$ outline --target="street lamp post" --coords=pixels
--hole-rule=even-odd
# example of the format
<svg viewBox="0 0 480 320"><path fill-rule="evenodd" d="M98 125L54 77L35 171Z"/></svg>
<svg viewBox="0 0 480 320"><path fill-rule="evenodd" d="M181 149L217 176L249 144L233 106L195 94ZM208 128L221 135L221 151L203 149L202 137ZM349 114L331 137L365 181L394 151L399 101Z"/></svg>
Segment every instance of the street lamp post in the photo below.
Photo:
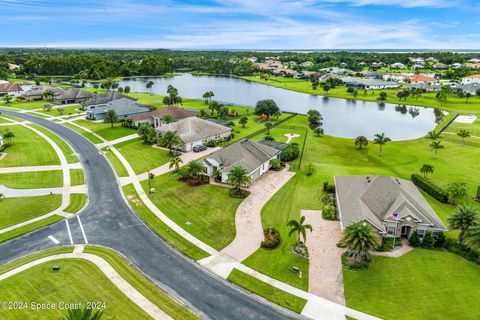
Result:
<svg viewBox="0 0 480 320"><path fill-rule="evenodd" d="M151 181L152 180L153 180L155 176L152 172L151 174L149 170L148 173L148 180L149 188L149 192L150 196L152 194Z"/></svg>

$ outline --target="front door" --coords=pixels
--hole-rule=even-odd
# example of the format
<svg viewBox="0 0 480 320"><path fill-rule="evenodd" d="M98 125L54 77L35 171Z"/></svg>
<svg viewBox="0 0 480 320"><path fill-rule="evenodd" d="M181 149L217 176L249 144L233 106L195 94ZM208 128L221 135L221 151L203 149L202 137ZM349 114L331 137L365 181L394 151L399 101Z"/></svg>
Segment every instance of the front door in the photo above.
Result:
<svg viewBox="0 0 480 320"><path fill-rule="evenodd" d="M409 238L408 237L410 236L412 229L412 227L407 225L403 226L402 225L401 232L401 236Z"/></svg>

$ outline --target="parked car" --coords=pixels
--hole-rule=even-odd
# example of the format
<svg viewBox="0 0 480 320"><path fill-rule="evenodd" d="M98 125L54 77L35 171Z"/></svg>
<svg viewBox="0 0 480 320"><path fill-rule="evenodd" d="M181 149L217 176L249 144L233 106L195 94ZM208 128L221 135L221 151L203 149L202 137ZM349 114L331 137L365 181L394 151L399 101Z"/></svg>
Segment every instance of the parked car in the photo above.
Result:
<svg viewBox="0 0 480 320"><path fill-rule="evenodd" d="M197 145L193 147L193 151L196 152L200 152L208 149L207 148L207 147L203 145Z"/></svg>

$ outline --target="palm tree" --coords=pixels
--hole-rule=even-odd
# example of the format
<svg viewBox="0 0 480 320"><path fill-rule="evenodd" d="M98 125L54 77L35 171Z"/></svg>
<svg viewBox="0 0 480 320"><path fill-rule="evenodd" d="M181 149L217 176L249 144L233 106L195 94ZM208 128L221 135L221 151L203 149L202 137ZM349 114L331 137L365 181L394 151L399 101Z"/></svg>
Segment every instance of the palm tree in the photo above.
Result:
<svg viewBox="0 0 480 320"><path fill-rule="evenodd" d="M5 103L6 105L7 103L7 105L11 103L13 99L12 96L11 96L7 94L8 95L5 95L3 99Z"/></svg>
<svg viewBox="0 0 480 320"><path fill-rule="evenodd" d="M66 315L61 318L61 320L99 320L101 319L103 314L103 310L98 310L94 312L94 310L93 309L89 309L85 307L86 308L78 309L70 309L68 310Z"/></svg>
<svg viewBox="0 0 480 320"><path fill-rule="evenodd" d="M467 230L465 234L465 242L471 247L475 249L480 249L480 224L478 224L473 226L468 229Z"/></svg>
<svg viewBox="0 0 480 320"><path fill-rule="evenodd" d="M432 143L430 145L431 150L433 150L434 154L434 159L436 159L438 150L440 149L444 149L445 148L442 144L441 146L441 141L432 141Z"/></svg>
<svg viewBox="0 0 480 320"><path fill-rule="evenodd" d="M378 156L382 157L382 147L383 145L392 140L388 137L386 137L384 132L380 134L375 134L374 143L379 145L379 151Z"/></svg>
<svg viewBox="0 0 480 320"><path fill-rule="evenodd" d="M426 138L431 140L434 141L440 138L440 133L438 133L434 130L429 132L428 131Z"/></svg>
<svg viewBox="0 0 480 320"><path fill-rule="evenodd" d="M152 94L152 90L151 90L153 86L154 82L150 80L146 83L146 87L149 91L151 95Z"/></svg>
<svg viewBox="0 0 480 320"><path fill-rule="evenodd" d="M379 244L379 238L372 232L372 228L365 222L358 222L349 225L343 232L343 236L341 242L340 240L340 245L345 246L347 250L349 256L354 258L356 262L361 262L363 259L368 261L370 258L370 252L374 250Z"/></svg>
<svg viewBox="0 0 480 320"><path fill-rule="evenodd" d="M245 128L246 123L248 123L248 118L247 116L243 116L239 119L239 123L242 124L242 128Z"/></svg>
<svg viewBox="0 0 480 320"><path fill-rule="evenodd" d="M273 126L274 125L270 122L268 120L265 124L265 126L267 130L267 135L270 135L270 130Z"/></svg>
<svg viewBox="0 0 480 320"><path fill-rule="evenodd" d="M420 168L420 172L423 174L424 178L427 178L428 174L433 174L434 170L434 167L432 165L428 164L422 164L424 165Z"/></svg>
<svg viewBox="0 0 480 320"><path fill-rule="evenodd" d="M454 230L460 230L459 232L458 239L459 243L463 243L465 234L468 229L474 226L479 224L478 217L478 213L477 209L468 204L464 203L464 204L459 205L454 213L448 217L447 221L448 220L450 228Z"/></svg>
<svg viewBox="0 0 480 320"><path fill-rule="evenodd" d="M157 142L159 145L165 147L169 149L169 153L172 154L172 150L174 146L181 145L183 142L180 137L176 132L172 131L167 131L160 136Z"/></svg>
<svg viewBox="0 0 480 320"><path fill-rule="evenodd" d="M175 171L178 171L180 167L180 164L184 162L183 161L180 157L175 157L171 159L169 163L169 169L175 168Z"/></svg>
<svg viewBox="0 0 480 320"><path fill-rule="evenodd" d="M364 136L358 136L355 140L354 144L358 149L362 149L362 147L366 147L368 144L368 139Z"/></svg>
<svg viewBox="0 0 480 320"><path fill-rule="evenodd" d="M50 97L52 102L53 100L54 92L51 90L46 90L43 94L44 97L46 98Z"/></svg>
<svg viewBox="0 0 480 320"><path fill-rule="evenodd" d="M240 165L237 165L232 167L228 174L228 176L227 183L231 185L233 187L233 191L237 193L241 191L243 187L244 188L248 187L252 181L251 177L247 175L247 171L244 167Z"/></svg>
<svg viewBox="0 0 480 320"><path fill-rule="evenodd" d="M15 136L15 134L7 128L4 134L3 133L3 137L6 141L8 145L10 145L12 140Z"/></svg>
<svg viewBox="0 0 480 320"><path fill-rule="evenodd" d="M204 167L201 161L197 160L192 160L186 164L184 168L188 176L197 180L199 179L201 173L204 172Z"/></svg>
<svg viewBox="0 0 480 320"><path fill-rule="evenodd" d="M464 143L464 139L470 137L470 132L464 129L457 131L457 135L461 137L462 139L462 146Z"/></svg>
<svg viewBox="0 0 480 320"><path fill-rule="evenodd" d="M305 220L305 216L301 216L299 220L290 220L287 225L287 226L291 228L289 234L289 236L296 232L297 234L297 242L295 243L299 243L301 242L301 238L302 236L305 243L306 241L306 232L308 229L311 233L313 231L313 227L309 224L304 224Z"/></svg>
<svg viewBox="0 0 480 320"><path fill-rule="evenodd" d="M111 126L112 129L114 124L114 123L118 121L118 116L115 110L113 109L108 109L105 114L105 122L110 122Z"/></svg>

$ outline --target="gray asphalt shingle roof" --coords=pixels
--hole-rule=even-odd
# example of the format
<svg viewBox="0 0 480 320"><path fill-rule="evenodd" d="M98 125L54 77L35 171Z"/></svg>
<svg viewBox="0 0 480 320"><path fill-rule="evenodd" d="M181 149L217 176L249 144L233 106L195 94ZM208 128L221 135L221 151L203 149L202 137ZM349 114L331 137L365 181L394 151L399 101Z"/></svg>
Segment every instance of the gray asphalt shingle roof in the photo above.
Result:
<svg viewBox="0 0 480 320"><path fill-rule="evenodd" d="M134 101L130 99L124 98L114 100L108 103L104 106L98 106L91 110L88 110L88 112L94 114L94 115L101 114L106 112L106 110L111 109L115 110L116 114L120 116L138 113L143 112L148 112L149 110L148 108L140 106Z"/></svg>

